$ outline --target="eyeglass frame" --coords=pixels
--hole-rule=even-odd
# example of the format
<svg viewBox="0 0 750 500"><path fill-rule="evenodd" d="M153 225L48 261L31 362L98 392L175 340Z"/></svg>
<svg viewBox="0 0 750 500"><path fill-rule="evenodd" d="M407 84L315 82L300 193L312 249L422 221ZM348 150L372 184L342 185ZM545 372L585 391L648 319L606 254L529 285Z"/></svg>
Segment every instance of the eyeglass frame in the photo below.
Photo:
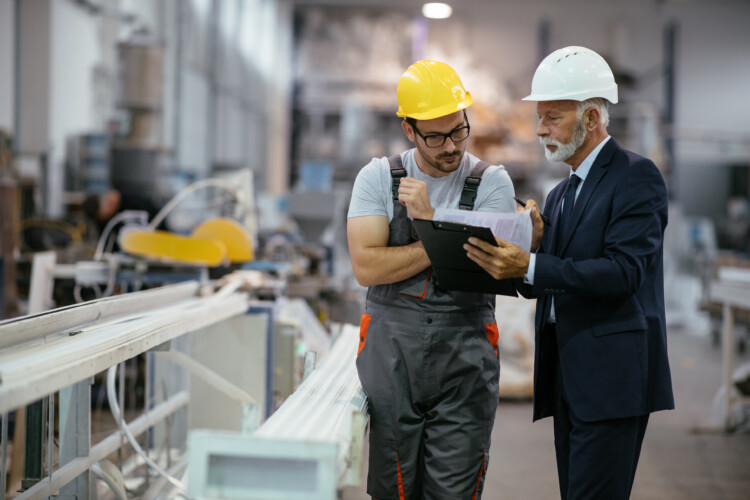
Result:
<svg viewBox="0 0 750 500"><path fill-rule="evenodd" d="M416 134L422 138L426 146L427 147L433 149L442 147L447 139L450 138L453 143L457 143L465 141L470 136L470 125L465 111L463 112L465 125L458 126L446 134L440 133L431 133L425 136L417 129L416 124L417 120L410 117L405 118ZM454 140L451 136L453 133L464 128L468 130L465 138L458 140ZM427 137L436 137L441 135L443 139L439 145L431 146L427 143Z"/></svg>

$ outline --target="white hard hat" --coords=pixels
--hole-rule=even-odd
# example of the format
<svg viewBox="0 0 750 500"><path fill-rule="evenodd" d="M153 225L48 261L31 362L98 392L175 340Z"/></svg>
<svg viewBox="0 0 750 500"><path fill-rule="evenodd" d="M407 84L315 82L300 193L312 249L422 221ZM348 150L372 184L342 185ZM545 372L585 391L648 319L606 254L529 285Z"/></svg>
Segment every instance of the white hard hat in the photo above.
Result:
<svg viewBox="0 0 750 500"><path fill-rule="evenodd" d="M577 46L569 46L555 51L549 55L540 63L533 77L531 94L522 100L529 101L539 101L570 100L583 101L591 98L598 97L606 99L612 103L618 103L618 95L617 88L612 71L607 63L599 54L588 48Z"/></svg>

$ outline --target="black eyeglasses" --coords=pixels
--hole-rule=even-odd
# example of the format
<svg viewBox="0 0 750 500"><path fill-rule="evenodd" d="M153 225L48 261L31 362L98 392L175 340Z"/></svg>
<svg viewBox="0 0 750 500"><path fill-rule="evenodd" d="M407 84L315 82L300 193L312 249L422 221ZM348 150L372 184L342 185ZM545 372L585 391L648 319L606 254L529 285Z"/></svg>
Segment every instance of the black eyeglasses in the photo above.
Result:
<svg viewBox="0 0 750 500"><path fill-rule="evenodd" d="M466 117L464 114L464 118L467 123L454 129L450 132L445 134L439 133L424 135L416 128L416 120L411 118L407 120L414 130L424 141L427 147L432 148L437 148L442 146L448 137L455 143L463 141L468 138L470 131L470 126Z"/></svg>

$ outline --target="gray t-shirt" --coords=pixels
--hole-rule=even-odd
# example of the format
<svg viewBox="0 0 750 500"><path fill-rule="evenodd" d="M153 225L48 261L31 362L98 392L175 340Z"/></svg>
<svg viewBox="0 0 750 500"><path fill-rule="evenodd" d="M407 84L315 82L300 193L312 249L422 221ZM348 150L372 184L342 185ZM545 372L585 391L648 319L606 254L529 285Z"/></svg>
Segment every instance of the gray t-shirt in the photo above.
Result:
<svg viewBox="0 0 750 500"><path fill-rule="evenodd" d="M392 180L387 158L375 158L360 170L355 181L347 218L375 215L387 216L390 223L393 217ZM469 153L465 153L459 168L449 175L435 178L423 173L418 167L414 155L414 148L401 153L403 166L409 176L426 182L432 208L450 208L457 209L465 180L479 159ZM517 203L513 200L514 188L511 179L503 166L490 166L484 171L477 193L474 210L489 212L515 212Z"/></svg>

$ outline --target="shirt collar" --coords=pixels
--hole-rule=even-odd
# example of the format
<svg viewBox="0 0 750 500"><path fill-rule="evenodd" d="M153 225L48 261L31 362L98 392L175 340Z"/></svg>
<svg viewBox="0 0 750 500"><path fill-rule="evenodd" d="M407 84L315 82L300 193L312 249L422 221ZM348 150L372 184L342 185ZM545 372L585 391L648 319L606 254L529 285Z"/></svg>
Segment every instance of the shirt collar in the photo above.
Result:
<svg viewBox="0 0 750 500"><path fill-rule="evenodd" d="M610 138L609 134L604 140L597 145L578 167L574 173L571 167L569 175L576 174L581 180L581 186L586 178L596 158L603 147L607 143Z"/></svg>

